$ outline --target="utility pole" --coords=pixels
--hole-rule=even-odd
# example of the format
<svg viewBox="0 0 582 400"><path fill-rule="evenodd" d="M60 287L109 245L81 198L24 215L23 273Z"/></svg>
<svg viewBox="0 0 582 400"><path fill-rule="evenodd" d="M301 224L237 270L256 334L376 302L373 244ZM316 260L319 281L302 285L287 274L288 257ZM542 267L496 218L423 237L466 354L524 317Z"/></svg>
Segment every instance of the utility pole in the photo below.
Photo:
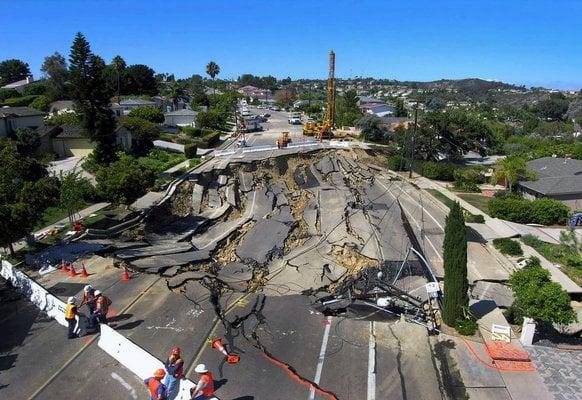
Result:
<svg viewBox="0 0 582 400"><path fill-rule="evenodd" d="M412 178L412 171L414 159L414 150L417 127L418 107L418 100L415 104L415 108L414 125L410 146L410 153L409 160L410 158L409 172L409 178Z"/></svg>

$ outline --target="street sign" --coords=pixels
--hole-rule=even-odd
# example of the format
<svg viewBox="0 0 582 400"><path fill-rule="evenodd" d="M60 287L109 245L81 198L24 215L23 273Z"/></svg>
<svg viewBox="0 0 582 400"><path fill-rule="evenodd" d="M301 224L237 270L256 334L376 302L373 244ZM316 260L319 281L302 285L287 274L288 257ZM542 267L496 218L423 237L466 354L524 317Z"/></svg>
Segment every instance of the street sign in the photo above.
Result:
<svg viewBox="0 0 582 400"><path fill-rule="evenodd" d="M503 341L509 343L511 340L511 330L509 326L500 325L494 324L492 324L492 328L491 330L492 336L492 340L497 341Z"/></svg>

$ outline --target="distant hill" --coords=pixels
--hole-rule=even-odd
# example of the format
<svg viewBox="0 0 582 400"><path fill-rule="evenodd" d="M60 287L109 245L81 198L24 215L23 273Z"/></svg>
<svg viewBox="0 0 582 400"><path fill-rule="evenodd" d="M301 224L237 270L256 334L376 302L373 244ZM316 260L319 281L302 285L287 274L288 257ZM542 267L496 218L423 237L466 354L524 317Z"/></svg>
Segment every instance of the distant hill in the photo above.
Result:
<svg viewBox="0 0 582 400"><path fill-rule="evenodd" d="M398 84L409 86L413 88L433 90L455 90L473 98L477 96L485 94L492 90L503 90L526 91L525 86L519 86L502 82L479 79L480 78L468 78L455 80L451 79L445 79L434 81L424 82L406 81L398 82Z"/></svg>

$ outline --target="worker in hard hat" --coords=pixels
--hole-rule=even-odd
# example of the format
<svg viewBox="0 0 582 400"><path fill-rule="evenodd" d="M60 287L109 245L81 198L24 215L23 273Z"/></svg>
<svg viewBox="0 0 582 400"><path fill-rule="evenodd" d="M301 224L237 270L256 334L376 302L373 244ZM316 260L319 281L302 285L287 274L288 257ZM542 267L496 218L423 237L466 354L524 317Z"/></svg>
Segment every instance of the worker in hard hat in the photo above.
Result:
<svg viewBox="0 0 582 400"><path fill-rule="evenodd" d="M94 288L90 285L86 285L84 288L83 294L83 298L81 303L79 306L79 308L86 304L89 310L89 315L90 315L94 312L95 308L95 292Z"/></svg>
<svg viewBox="0 0 582 400"><path fill-rule="evenodd" d="M79 336L75 333L75 329L77 324L77 314L78 314L75 297L68 297L67 304L65 308L65 319L68 324L68 339L73 339Z"/></svg>
<svg viewBox="0 0 582 400"><path fill-rule="evenodd" d="M167 400L167 389L165 385L161 381L164 377L166 375L166 371L161 368L154 371L153 376L144 380L145 386L146 384L148 388L150 393L150 400Z"/></svg>
<svg viewBox="0 0 582 400"><path fill-rule="evenodd" d="M178 347L174 347L171 352L165 364L165 366L167 373L164 382L167 388L168 394L168 399L173 399L177 395L177 391L179 387L179 380L183 377L184 373L183 368L184 362L181 356L181 349Z"/></svg>
<svg viewBox="0 0 582 400"><path fill-rule="evenodd" d="M101 290L95 290L95 311L91 314L90 323L90 327L95 328L97 325L97 323L108 324L107 315L109 307L111 303L110 299L106 296L102 294Z"/></svg>
<svg viewBox="0 0 582 400"><path fill-rule="evenodd" d="M198 382L195 388L191 388L191 400L210 400L214 395L214 381L212 373L206 368L205 364L198 364L194 370L198 375Z"/></svg>

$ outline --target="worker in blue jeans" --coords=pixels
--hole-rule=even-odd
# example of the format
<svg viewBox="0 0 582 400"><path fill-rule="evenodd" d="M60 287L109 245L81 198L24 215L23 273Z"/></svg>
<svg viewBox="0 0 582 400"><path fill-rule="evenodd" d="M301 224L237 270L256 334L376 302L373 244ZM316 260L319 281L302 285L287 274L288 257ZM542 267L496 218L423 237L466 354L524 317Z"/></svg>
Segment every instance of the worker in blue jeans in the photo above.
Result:
<svg viewBox="0 0 582 400"><path fill-rule="evenodd" d="M167 373L164 383L167 387L168 399L171 400L177 396L179 388L179 383L180 379L184 376L184 362L181 356L181 349L178 347L174 347L171 352L171 353L166 362L165 366Z"/></svg>

